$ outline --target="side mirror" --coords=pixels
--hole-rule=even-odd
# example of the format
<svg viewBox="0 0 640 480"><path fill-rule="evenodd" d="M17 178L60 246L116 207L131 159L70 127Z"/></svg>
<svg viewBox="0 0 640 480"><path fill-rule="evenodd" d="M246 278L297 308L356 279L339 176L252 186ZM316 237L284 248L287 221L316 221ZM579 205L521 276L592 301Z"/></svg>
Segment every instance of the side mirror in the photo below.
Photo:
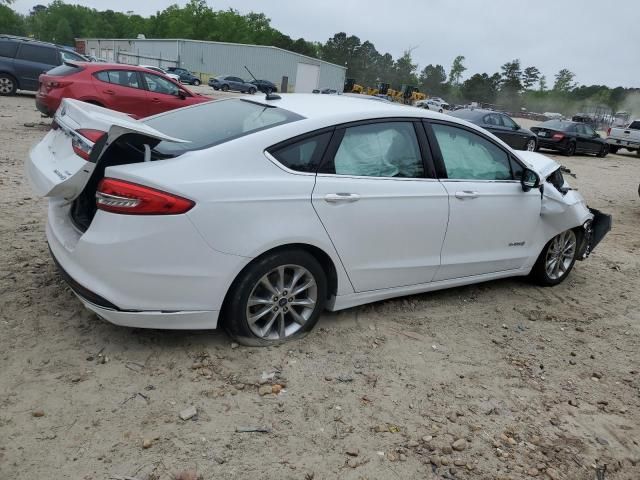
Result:
<svg viewBox="0 0 640 480"><path fill-rule="evenodd" d="M516 129L516 131L521 129L521 128L520 126L516 124L513 128L515 131Z"/></svg>
<svg viewBox="0 0 640 480"><path fill-rule="evenodd" d="M540 186L540 179L537 173L529 169L525 169L522 174L521 179L521 183L523 191L527 192Z"/></svg>
<svg viewBox="0 0 640 480"><path fill-rule="evenodd" d="M177 97L181 99L184 100L188 97L187 93L182 90L179 90Z"/></svg>

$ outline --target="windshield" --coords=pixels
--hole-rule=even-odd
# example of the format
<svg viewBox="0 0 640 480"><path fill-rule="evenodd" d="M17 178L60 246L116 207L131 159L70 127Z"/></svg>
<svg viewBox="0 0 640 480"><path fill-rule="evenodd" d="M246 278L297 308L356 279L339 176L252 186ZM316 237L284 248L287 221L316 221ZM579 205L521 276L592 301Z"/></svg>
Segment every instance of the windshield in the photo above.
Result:
<svg viewBox="0 0 640 480"><path fill-rule="evenodd" d="M204 103L191 107L171 111L148 119L145 123L161 132L176 138L189 141L189 143L160 142L153 150L163 155L177 156L187 151L204 149L216 145L265 129L303 119L303 117L287 110L242 99L226 99Z"/></svg>

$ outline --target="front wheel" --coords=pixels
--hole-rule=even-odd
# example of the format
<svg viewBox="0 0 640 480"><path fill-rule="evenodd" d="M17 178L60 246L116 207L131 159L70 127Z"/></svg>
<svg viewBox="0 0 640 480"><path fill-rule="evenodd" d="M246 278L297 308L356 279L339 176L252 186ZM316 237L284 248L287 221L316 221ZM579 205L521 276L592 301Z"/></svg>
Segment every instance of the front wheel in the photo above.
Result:
<svg viewBox="0 0 640 480"><path fill-rule="evenodd" d="M195 86L199 86L201 84L200 80L196 79L193 80L193 85Z"/></svg>
<svg viewBox="0 0 640 480"><path fill-rule="evenodd" d="M229 90L229 86L227 85L223 85L221 88L222 91L227 92Z"/></svg>
<svg viewBox="0 0 640 480"><path fill-rule="evenodd" d="M597 154L597 157L604 158L602 157L606 157L609 152L609 147L606 143L602 145L600 150Z"/></svg>
<svg viewBox="0 0 640 480"><path fill-rule="evenodd" d="M249 94L253 95L254 94L255 94L257 90L255 89L257 88L250 88L249 90Z"/></svg>
<svg viewBox="0 0 640 480"><path fill-rule="evenodd" d="M576 233L572 230L568 230L559 234L553 238L545 245L532 270L530 277L538 284L544 286L553 286L562 282L568 275L572 269L575 263L578 243Z"/></svg>
<svg viewBox="0 0 640 480"><path fill-rule="evenodd" d="M530 138L527 142L525 148L526 151L536 151L536 140L532 138Z"/></svg>
<svg viewBox="0 0 640 480"><path fill-rule="evenodd" d="M270 254L249 265L238 277L232 286L225 302L223 323L230 336L239 343L250 346L267 346L277 344L304 336L317 322L326 302L327 294L327 281L323 268L315 258L307 252L300 250L291 250Z"/></svg>

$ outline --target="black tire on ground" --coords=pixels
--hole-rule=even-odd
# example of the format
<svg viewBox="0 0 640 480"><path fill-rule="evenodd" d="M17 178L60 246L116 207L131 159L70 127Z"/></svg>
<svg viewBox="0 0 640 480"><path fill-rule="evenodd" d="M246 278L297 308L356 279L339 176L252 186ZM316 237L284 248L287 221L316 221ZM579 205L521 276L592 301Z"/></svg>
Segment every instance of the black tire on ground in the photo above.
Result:
<svg viewBox="0 0 640 480"><path fill-rule="evenodd" d="M233 283L225 299L222 313L222 324L230 336L238 343L249 346L269 346L304 337L316 324L324 308L327 298L327 280L325 272L316 258L304 250L289 250L277 251L260 257L246 267L238 276ZM306 322L294 333L281 339L265 339L254 334L249 326L247 315L248 302L252 292L264 276L280 266L294 266L292 265L303 267L312 275L316 285L317 300L313 311Z"/></svg>
<svg viewBox="0 0 640 480"><path fill-rule="evenodd" d="M609 145L606 143L604 143L601 148L601 150L597 153L597 157L603 158L606 157L609 152Z"/></svg>
<svg viewBox="0 0 640 480"><path fill-rule="evenodd" d="M564 153L567 156L571 156L575 154L576 150L576 146L575 142L570 142L567 148Z"/></svg>
<svg viewBox="0 0 640 480"><path fill-rule="evenodd" d="M525 145L525 150L528 151L536 151L538 150L538 146L535 138L532 137L528 139Z"/></svg>
<svg viewBox="0 0 640 480"><path fill-rule="evenodd" d="M273 91L274 90L270 87L267 87L265 92L264 93L268 95L272 93Z"/></svg>
<svg viewBox="0 0 640 480"><path fill-rule="evenodd" d="M211 87L216 91L218 91L220 89L217 87Z"/></svg>
<svg viewBox="0 0 640 480"><path fill-rule="evenodd" d="M199 86L201 84L200 80L196 79L194 80L193 81L193 85L195 86Z"/></svg>
<svg viewBox="0 0 640 480"><path fill-rule="evenodd" d="M615 146L609 146L609 153L614 154L616 154L618 151L619 147Z"/></svg>
<svg viewBox="0 0 640 480"><path fill-rule="evenodd" d="M581 243L582 236L580 232L576 230L569 230L554 237L545 245L529 275L529 279L540 286L554 286L563 282L568 276L575 264L578 247ZM551 278L547 272L546 265L548 252L554 245L554 243L559 236L568 232L572 232L575 237L575 247L572 260L562 275L558 278Z"/></svg>
<svg viewBox="0 0 640 480"><path fill-rule="evenodd" d="M257 88L250 88L249 90L249 94L253 95L254 94L255 94L257 90L255 89Z"/></svg>
<svg viewBox="0 0 640 480"><path fill-rule="evenodd" d="M222 85L221 90L225 92L229 90L229 86L227 85Z"/></svg>
<svg viewBox="0 0 640 480"><path fill-rule="evenodd" d="M8 96L15 95L18 85L17 81L12 75L5 73L0 73L0 96Z"/></svg>

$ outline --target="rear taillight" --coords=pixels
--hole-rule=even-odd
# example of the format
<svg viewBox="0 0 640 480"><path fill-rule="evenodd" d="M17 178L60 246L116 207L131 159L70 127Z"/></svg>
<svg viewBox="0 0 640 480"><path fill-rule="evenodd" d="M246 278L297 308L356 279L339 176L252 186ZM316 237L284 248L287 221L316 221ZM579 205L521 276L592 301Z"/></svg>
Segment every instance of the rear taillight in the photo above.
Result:
<svg viewBox="0 0 640 480"><path fill-rule="evenodd" d="M555 140L559 140L557 141L564 139L565 135L561 133L557 133L552 136L552 138Z"/></svg>
<svg viewBox="0 0 640 480"><path fill-rule="evenodd" d="M75 153L82 158L88 161L94 144L107 134L106 132L93 129L77 129L72 139L72 146Z"/></svg>
<svg viewBox="0 0 640 480"><path fill-rule="evenodd" d="M137 215L171 215L182 214L190 210L196 203L185 198L149 187L121 180L110 178L105 178L100 181L96 193L96 204L98 209L114 213Z"/></svg>
<svg viewBox="0 0 640 480"><path fill-rule="evenodd" d="M611 127L610 126L607 130L607 136L610 136L611 131Z"/></svg>
<svg viewBox="0 0 640 480"><path fill-rule="evenodd" d="M73 82L65 81L46 81L45 80L44 85L47 91L51 91L51 90L59 88L63 88L71 84Z"/></svg>

